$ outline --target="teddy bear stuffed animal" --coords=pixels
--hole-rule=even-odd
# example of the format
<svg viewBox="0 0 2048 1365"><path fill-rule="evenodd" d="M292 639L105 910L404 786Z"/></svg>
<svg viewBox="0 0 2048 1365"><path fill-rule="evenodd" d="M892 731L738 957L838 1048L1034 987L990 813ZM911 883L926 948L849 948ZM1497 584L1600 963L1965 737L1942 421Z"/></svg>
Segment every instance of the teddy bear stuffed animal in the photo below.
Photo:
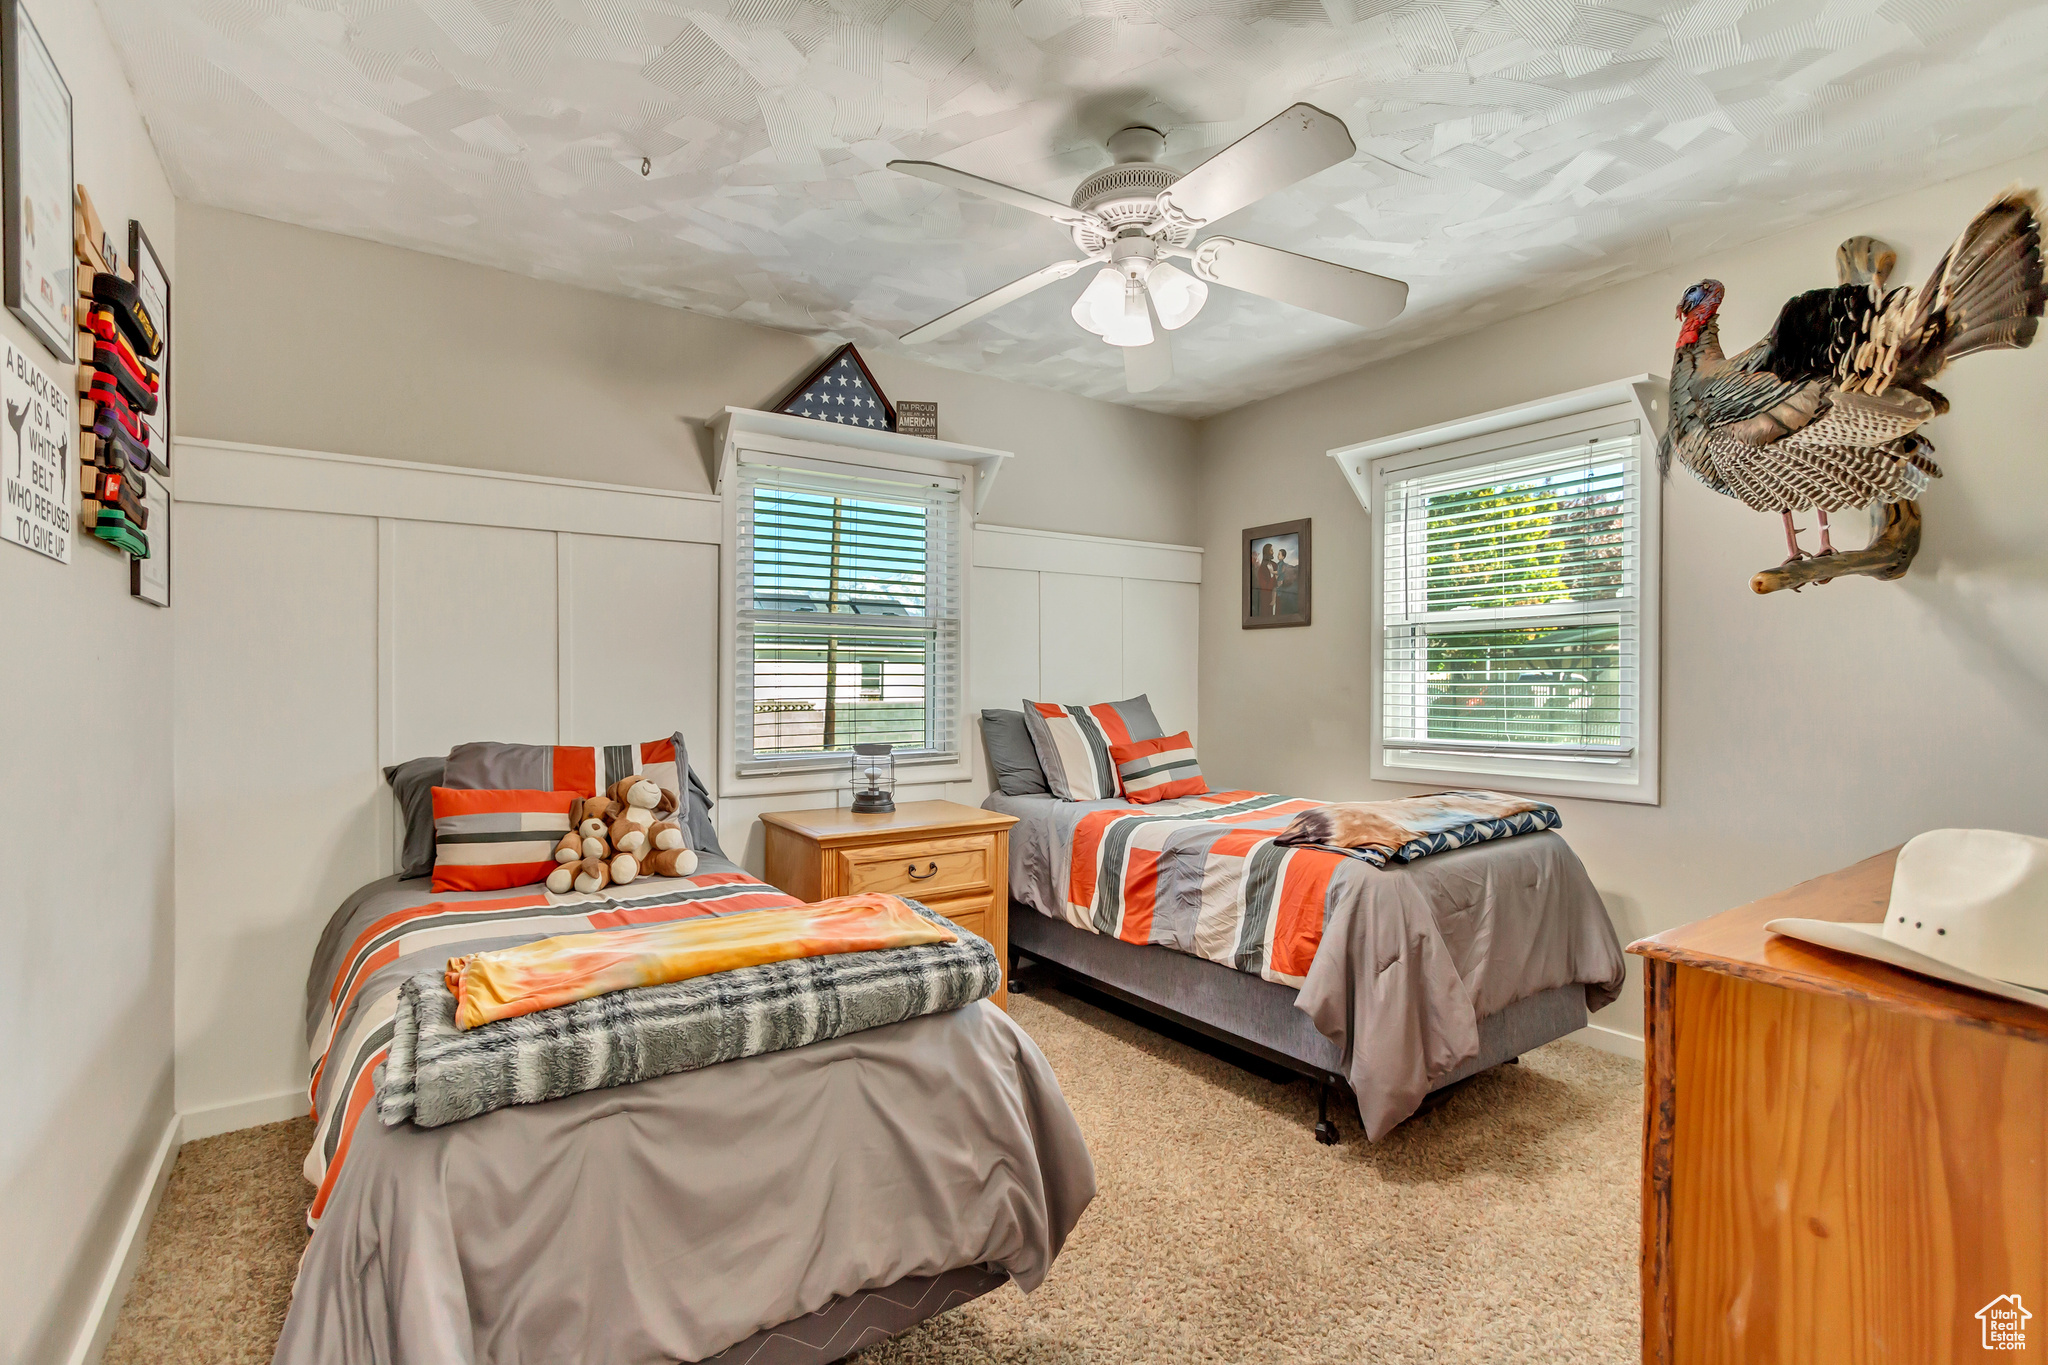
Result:
<svg viewBox="0 0 2048 1365"><path fill-rule="evenodd" d="M679 823L671 817L681 808L677 794L638 774L614 784L606 795L619 806L608 830L614 851L610 865L612 882L624 885L641 875L684 876L695 870L696 860Z"/></svg>
<svg viewBox="0 0 2048 1365"><path fill-rule="evenodd" d="M580 798L572 805L570 811L571 828L558 843L554 853L557 864L577 863L589 859L609 860L612 851L608 843L608 819L615 804L606 797Z"/></svg>
<svg viewBox="0 0 2048 1365"><path fill-rule="evenodd" d="M608 832L615 851L639 854L647 847L647 831L680 808L676 794L637 773L611 785L605 796L611 803Z"/></svg>
<svg viewBox="0 0 2048 1365"><path fill-rule="evenodd" d="M609 864L604 858L588 858L561 864L547 877L546 884L549 890L557 894L566 894L572 891L589 893L603 890L612 881Z"/></svg>

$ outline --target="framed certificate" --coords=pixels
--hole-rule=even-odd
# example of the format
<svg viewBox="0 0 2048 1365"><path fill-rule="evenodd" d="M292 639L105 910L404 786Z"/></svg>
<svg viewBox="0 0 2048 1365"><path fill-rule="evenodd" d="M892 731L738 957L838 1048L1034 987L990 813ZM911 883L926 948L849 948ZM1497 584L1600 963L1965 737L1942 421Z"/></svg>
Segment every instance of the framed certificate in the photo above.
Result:
<svg viewBox="0 0 2048 1365"><path fill-rule="evenodd" d="M170 605L171 501L169 481L171 452L171 285L163 265L139 221L129 220L128 256L142 304L156 321L163 343L160 355L152 362L160 375L157 411L140 415L149 430L151 462L144 502L148 515L149 559L130 558L132 596L161 607Z"/></svg>
<svg viewBox="0 0 2048 1365"><path fill-rule="evenodd" d="M73 219L73 110L71 93L20 0L0 0L0 145L5 160L0 185L4 185L5 303L51 352L67 365L76 359L75 319L77 288Z"/></svg>
<svg viewBox="0 0 2048 1365"><path fill-rule="evenodd" d="M149 362L159 374L158 407L153 414L139 414L147 429L153 468L162 475L170 472L172 422L170 418L171 387L170 340L172 333L170 299L171 287L164 266L139 222L130 219L127 251L141 303L155 320L162 343L161 353Z"/></svg>

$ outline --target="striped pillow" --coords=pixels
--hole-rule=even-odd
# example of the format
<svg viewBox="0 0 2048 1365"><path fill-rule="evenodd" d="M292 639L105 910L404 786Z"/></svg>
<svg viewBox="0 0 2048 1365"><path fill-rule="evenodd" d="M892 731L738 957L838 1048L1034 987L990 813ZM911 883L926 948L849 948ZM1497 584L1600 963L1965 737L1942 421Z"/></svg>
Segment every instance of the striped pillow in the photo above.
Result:
<svg viewBox="0 0 2048 1365"><path fill-rule="evenodd" d="M543 882L556 867L554 849L569 830L571 805L579 798L575 791L460 789L436 787L432 791L435 829L435 860L431 883L435 892L495 890Z"/></svg>
<svg viewBox="0 0 2048 1365"><path fill-rule="evenodd" d="M1183 797L1207 794L1210 790L1200 772L1195 751L1188 733L1183 731L1177 735L1112 746L1111 751L1125 795L1133 803L1146 804Z"/></svg>
<svg viewBox="0 0 2048 1365"><path fill-rule="evenodd" d="M1124 701L1083 705L1023 701L1025 721L1051 793L1058 799L1080 801L1107 799L1120 795L1121 788L1110 750L1113 745L1160 737L1161 731L1145 694Z"/></svg>
<svg viewBox="0 0 2048 1365"><path fill-rule="evenodd" d="M679 760L678 733L654 741L593 746L554 746L484 742L459 745L449 752L444 778L448 787L503 790L554 790L593 797L633 773L641 773L680 797L683 791L683 765Z"/></svg>

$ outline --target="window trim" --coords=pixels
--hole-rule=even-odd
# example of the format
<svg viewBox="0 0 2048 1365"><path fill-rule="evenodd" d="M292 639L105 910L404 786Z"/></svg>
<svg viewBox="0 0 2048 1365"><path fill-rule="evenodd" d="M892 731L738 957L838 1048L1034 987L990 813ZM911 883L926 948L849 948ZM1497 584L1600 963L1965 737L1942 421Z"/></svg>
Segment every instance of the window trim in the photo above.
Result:
<svg viewBox="0 0 2048 1365"><path fill-rule="evenodd" d="M739 651L738 568L738 479L723 477L723 528L720 559L719 763L723 798L828 792L848 789L846 757L791 758L741 767L734 725ZM968 463L835 444L838 428L795 418L806 427L825 426L820 440L796 440L780 434L730 429L726 447L727 474L742 460L849 473L911 474L960 480L962 489L959 506L960 564L956 589L961 625L959 697L965 698L969 684L965 637L971 609L971 571L972 499L978 470ZM957 704L953 728L953 753L898 759L899 785L963 782L972 778L968 705ZM916 441L921 447L936 444L924 438L897 438Z"/></svg>
<svg viewBox="0 0 2048 1365"><path fill-rule="evenodd" d="M1661 804L1661 559L1662 479L1655 467L1655 449L1662 426L1664 380L1643 375L1330 451L1367 512L1369 528L1368 635L1371 686L1369 714L1370 776L1377 780L1436 787L1483 786L1521 793L1653 805ZM1459 459L1477 462L1492 453L1510 459L1514 448L1615 424L1619 421L1635 421L1639 438L1637 734L1632 772L1602 777L1603 764L1560 758L1514 758L1498 755L1438 755L1426 763L1390 759L1384 740L1384 527L1376 496L1386 475Z"/></svg>

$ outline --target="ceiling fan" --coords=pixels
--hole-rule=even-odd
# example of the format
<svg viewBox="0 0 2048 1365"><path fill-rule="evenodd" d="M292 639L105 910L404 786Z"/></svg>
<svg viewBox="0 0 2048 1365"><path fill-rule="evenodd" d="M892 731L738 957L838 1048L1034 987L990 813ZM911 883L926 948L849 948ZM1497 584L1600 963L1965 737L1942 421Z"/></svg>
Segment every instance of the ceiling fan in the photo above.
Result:
<svg viewBox="0 0 2048 1365"><path fill-rule="evenodd" d="M1168 333L1191 321L1206 301L1209 284L1219 284L1315 311L1365 327L1379 327L1400 315L1408 287L1401 281L1219 234L1192 240L1205 225L1351 157L1357 149L1341 119L1303 102L1293 106L1185 174L1155 162L1166 139L1148 126L1126 127L1107 140L1114 164L1082 180L1067 205L933 162L895 160L889 168L1043 215L1069 229L1083 256L1041 269L946 313L902 336L906 343L930 341L1095 263L1103 265L1071 309L1076 323L1123 350L1128 390L1143 393L1173 378ZM1190 270L1178 269L1169 260L1185 260Z"/></svg>

